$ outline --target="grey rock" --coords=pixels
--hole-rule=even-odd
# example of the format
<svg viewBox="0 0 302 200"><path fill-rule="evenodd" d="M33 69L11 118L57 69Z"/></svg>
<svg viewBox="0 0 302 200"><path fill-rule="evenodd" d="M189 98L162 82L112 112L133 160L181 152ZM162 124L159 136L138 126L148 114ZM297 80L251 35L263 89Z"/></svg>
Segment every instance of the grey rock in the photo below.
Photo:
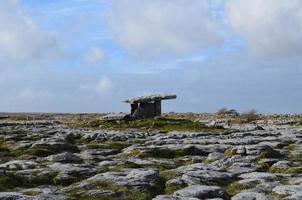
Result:
<svg viewBox="0 0 302 200"><path fill-rule="evenodd" d="M66 196L61 194L42 194L40 196L39 194L36 198L38 199L36 200L66 200L70 199Z"/></svg>
<svg viewBox="0 0 302 200"><path fill-rule="evenodd" d="M53 162L59 162L66 163L79 162L83 160L79 157L73 154L73 153L66 152L64 153L59 154L51 155L45 158L47 160Z"/></svg>
<svg viewBox="0 0 302 200"><path fill-rule="evenodd" d="M300 192L299 192L285 198L283 199L286 200L301 200L302 198L302 191Z"/></svg>
<svg viewBox="0 0 302 200"><path fill-rule="evenodd" d="M70 191L83 189L89 191L87 190L91 190L93 189L95 185L93 183L86 181L88 180L82 180L84 181L77 182L72 184L67 187L61 189L62 192L70 192Z"/></svg>
<svg viewBox="0 0 302 200"><path fill-rule="evenodd" d="M261 194L263 193L249 192L242 192L238 194L231 198L231 200L278 200L274 197L269 195Z"/></svg>
<svg viewBox="0 0 302 200"><path fill-rule="evenodd" d="M217 160L224 159L224 154L220 152L212 152L214 153L210 153L207 158L208 161L213 161Z"/></svg>
<svg viewBox="0 0 302 200"><path fill-rule="evenodd" d="M167 181L165 185L169 187L170 186L182 187L186 186L186 184L184 180L180 177L176 177L178 178L174 178Z"/></svg>
<svg viewBox="0 0 302 200"><path fill-rule="evenodd" d="M38 163L32 161L24 160L12 160L14 161L10 161L0 165L0 169L19 170L24 169L31 169L35 168L39 166Z"/></svg>
<svg viewBox="0 0 302 200"><path fill-rule="evenodd" d="M250 163L234 163L233 165L229 167L227 171L235 174L240 174L244 173L253 172L257 171L260 167L255 165L256 164Z"/></svg>
<svg viewBox="0 0 302 200"><path fill-rule="evenodd" d="M156 197L151 200L199 200L199 198L183 197L174 196L170 195L160 195Z"/></svg>
<svg viewBox="0 0 302 200"><path fill-rule="evenodd" d="M44 185L46 186L42 185L44 186L39 186L35 188L32 188L20 190L21 193L34 192L42 194L58 194L59 192L58 193L58 188L56 186L52 186Z"/></svg>
<svg viewBox="0 0 302 200"><path fill-rule="evenodd" d="M246 148L243 146L241 146L237 148L236 154L245 155L247 154Z"/></svg>
<svg viewBox="0 0 302 200"><path fill-rule="evenodd" d="M60 136L56 136L56 137L42 139L41 141L37 142L36 142L32 145L30 149L35 148L40 148L56 150L57 152L72 151L76 150L77 148L75 145L70 143Z"/></svg>
<svg viewBox="0 0 302 200"><path fill-rule="evenodd" d="M89 196L102 198L103 196L103 198L106 197L117 197L118 195L117 193L110 190L89 190L85 192L85 195Z"/></svg>
<svg viewBox="0 0 302 200"><path fill-rule="evenodd" d="M214 166L201 163L195 163L197 164L187 165L189 166L180 167L176 169L175 170L183 174L182 178L186 183L190 185L201 184L205 184L208 182L226 182L233 177L232 173L225 172L221 169Z"/></svg>
<svg viewBox="0 0 302 200"><path fill-rule="evenodd" d="M200 181L200 183L205 183L214 181L221 182L226 182L230 180L233 176L231 173L222 172L216 171L202 170L198 170L200 171L195 171L189 172L183 175L183 179L189 180L191 178L195 179L199 179Z"/></svg>
<svg viewBox="0 0 302 200"><path fill-rule="evenodd" d="M98 174L88 179L88 181L90 181L95 182L95 181L108 183L112 183L120 186L124 186L140 192L145 192L149 190L149 189L157 184L159 180L159 172L157 169L147 168L144 168L140 169L124 169L123 171L119 172L109 172Z"/></svg>
<svg viewBox="0 0 302 200"><path fill-rule="evenodd" d="M279 161L273 164L272 167L281 168L287 168L292 166L291 162L289 161L288 161L284 160L286 161L282 160L284 161Z"/></svg>
<svg viewBox="0 0 302 200"><path fill-rule="evenodd" d="M95 169L88 165L74 164L66 164L58 163L54 163L48 166L48 167L54 171L58 172L58 174L55 178L55 181L59 183L62 182L78 180L82 178L87 178L94 174Z"/></svg>
<svg viewBox="0 0 302 200"><path fill-rule="evenodd" d="M265 164L270 166L279 161L278 159L274 159L270 158L268 159L262 159L257 163L261 164Z"/></svg>
<svg viewBox="0 0 302 200"><path fill-rule="evenodd" d="M288 184L291 185L300 185L298 184L302 185L302 177L293 177L288 179Z"/></svg>
<svg viewBox="0 0 302 200"><path fill-rule="evenodd" d="M195 164L179 167L175 170L178 171L180 173L186 174L184 173L192 172L200 170L205 171L221 171L223 170L215 166L202 163L195 163Z"/></svg>
<svg viewBox="0 0 302 200"><path fill-rule="evenodd" d="M279 177L275 174L263 172L252 172L250 173L246 173L239 176L240 178L247 179L255 179L269 181L275 180Z"/></svg>
<svg viewBox="0 0 302 200"><path fill-rule="evenodd" d="M118 151L114 149L88 149L90 150L85 150L78 154L81 159L86 160L96 160L94 159L101 160L105 160L108 155L112 155L113 154L118 153Z"/></svg>
<svg viewBox="0 0 302 200"><path fill-rule="evenodd" d="M277 187L273 188L273 192L274 192L280 195L293 195L297 193L302 191L302 185L281 185L279 186L275 186Z"/></svg>
<svg viewBox="0 0 302 200"><path fill-rule="evenodd" d="M224 197L224 193L221 187L215 186L196 185L193 185L180 190L179 190L175 192L174 193L175 196L188 197L193 197L201 199L206 198Z"/></svg>
<svg viewBox="0 0 302 200"><path fill-rule="evenodd" d="M26 196L28 195L23 195L19 193L13 192L0 192L0 199L3 200L37 200L37 198L36 197Z"/></svg>

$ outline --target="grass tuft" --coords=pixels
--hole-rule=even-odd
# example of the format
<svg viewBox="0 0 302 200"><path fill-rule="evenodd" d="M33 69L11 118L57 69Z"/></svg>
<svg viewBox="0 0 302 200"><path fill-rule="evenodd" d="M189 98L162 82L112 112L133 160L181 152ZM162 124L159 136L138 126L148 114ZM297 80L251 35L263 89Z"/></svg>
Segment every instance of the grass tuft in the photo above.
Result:
<svg viewBox="0 0 302 200"><path fill-rule="evenodd" d="M186 119L159 118L152 118L148 119L142 119L130 121L121 120L119 121L94 121L89 123L89 125L82 125L85 127L91 127L96 128L101 127L107 129L119 130L134 129L138 129L146 131L149 130L156 130L162 132L180 131L183 132L189 131L190 132L212 132L216 133L220 132L224 130L223 128L216 128L208 127L203 124L199 122L194 122L190 120Z"/></svg>

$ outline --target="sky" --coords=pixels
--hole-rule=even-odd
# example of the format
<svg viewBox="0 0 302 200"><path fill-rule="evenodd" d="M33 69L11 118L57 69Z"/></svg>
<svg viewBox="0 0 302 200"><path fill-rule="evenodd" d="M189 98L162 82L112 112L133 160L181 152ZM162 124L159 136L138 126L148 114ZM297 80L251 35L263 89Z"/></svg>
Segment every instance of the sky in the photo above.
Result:
<svg viewBox="0 0 302 200"><path fill-rule="evenodd" d="M302 0L264 0L110 0L10 0L0 2L0 112L129 112L129 106L121 101L131 97L153 94L177 94L177 100L164 101L163 112L215 112L222 107L233 108L243 112L254 109L262 113L302 113Z"/></svg>

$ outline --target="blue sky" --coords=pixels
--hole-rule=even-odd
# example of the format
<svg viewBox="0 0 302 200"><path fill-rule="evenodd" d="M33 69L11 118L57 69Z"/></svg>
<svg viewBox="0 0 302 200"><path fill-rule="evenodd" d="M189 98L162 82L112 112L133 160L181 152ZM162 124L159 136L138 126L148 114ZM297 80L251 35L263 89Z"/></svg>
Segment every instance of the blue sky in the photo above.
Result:
<svg viewBox="0 0 302 200"><path fill-rule="evenodd" d="M302 2L298 0L287 1L281 0L256 0L252 1L238 0L152 0L42 0L13 0L0 2L0 111L7 112L108 112L129 111L128 106L120 101L130 97L156 93L176 93L179 99L164 103L164 111L193 112L214 112L223 107L234 108L240 111L254 109L264 113L301 113L302 109L302 54Z"/></svg>

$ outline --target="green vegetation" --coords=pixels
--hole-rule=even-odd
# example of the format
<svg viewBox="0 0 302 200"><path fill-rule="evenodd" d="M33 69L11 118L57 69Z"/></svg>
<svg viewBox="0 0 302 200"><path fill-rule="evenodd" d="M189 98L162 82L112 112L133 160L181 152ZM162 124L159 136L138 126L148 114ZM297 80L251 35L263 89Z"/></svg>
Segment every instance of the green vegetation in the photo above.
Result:
<svg viewBox="0 0 302 200"><path fill-rule="evenodd" d="M295 150L298 146L297 144L289 144L291 145L287 145L289 146L287 147L289 151L291 151Z"/></svg>
<svg viewBox="0 0 302 200"><path fill-rule="evenodd" d="M257 183L245 184L235 183L231 183L233 184L228 185L226 189L226 193L231 196L233 196L239 193L244 190L251 189L257 186Z"/></svg>
<svg viewBox="0 0 302 200"><path fill-rule="evenodd" d="M61 149L57 149L49 147L34 147L26 150L20 149L10 151L9 156L16 157L18 157L22 159L25 159L32 156L41 157L46 157L50 155L57 154L63 152L79 152L78 148L76 146L66 145L65 147Z"/></svg>
<svg viewBox="0 0 302 200"><path fill-rule="evenodd" d="M143 168L141 165L131 162L126 161L125 163L120 165L114 166L114 167L109 170L111 171L121 171L122 169L129 168Z"/></svg>
<svg viewBox="0 0 302 200"><path fill-rule="evenodd" d="M276 167L272 167L268 170L272 173L276 173L291 174L297 174L299 173L299 169L293 167L283 168Z"/></svg>
<svg viewBox="0 0 302 200"><path fill-rule="evenodd" d="M128 121L123 120L117 121L94 121L85 126L96 128L100 127L104 128L116 130L136 129L145 130L143 131L152 130L157 130L161 132L179 131L202 132L213 132L215 133L220 132L225 129L219 128L214 128L208 127L203 124L198 122L194 122L190 120L184 119L180 119L160 118L154 118L150 119L144 119Z"/></svg>
<svg viewBox="0 0 302 200"><path fill-rule="evenodd" d="M185 149L170 150L172 149L153 149L149 151L141 151L137 149L132 150L132 152L126 156L130 157L149 158L162 158L171 159L183 157L187 155L201 155L201 154L200 150L199 150L193 146Z"/></svg>
<svg viewBox="0 0 302 200"><path fill-rule="evenodd" d="M156 168L160 170L168 170L173 169L177 167L181 166L181 163L178 161L173 160L173 162L156 162L152 164L141 165L141 167L147 167Z"/></svg>
<svg viewBox="0 0 302 200"><path fill-rule="evenodd" d="M293 126L302 126L302 121L297 121L299 122L289 122L288 125Z"/></svg>
<svg viewBox="0 0 302 200"><path fill-rule="evenodd" d="M160 175L159 173L160 177L161 177L165 180L167 180L177 177L181 175L179 172L172 170L163 170L165 171L160 171Z"/></svg>
<svg viewBox="0 0 302 200"><path fill-rule="evenodd" d="M29 149L24 151L23 154L26 155L36 156L40 157L44 157L54 154L56 154L56 151L54 150L49 149L45 148L31 148Z"/></svg>
<svg viewBox="0 0 302 200"><path fill-rule="evenodd" d="M39 175L36 176L31 178L16 176L15 175L11 173L8 173L0 177L0 191L5 191L13 189L17 187L23 187L28 188L35 187L41 185L53 185L55 184L53 180L56 175L57 177L57 173L55 173Z"/></svg>
<svg viewBox="0 0 302 200"><path fill-rule="evenodd" d="M238 154L235 152L237 151L232 148L228 148L224 153L225 157L227 158L231 158L232 156Z"/></svg>
<svg viewBox="0 0 302 200"><path fill-rule="evenodd" d="M285 195L281 195L273 192L269 194L273 196L278 200L282 200L287 196Z"/></svg>
<svg viewBox="0 0 302 200"><path fill-rule="evenodd" d="M67 186L77 182L81 182L79 181L83 180L83 177L79 176L80 177L74 177L73 175L73 178L65 179L58 179L56 175L52 180L52 181L54 185L63 186Z"/></svg>
<svg viewBox="0 0 302 200"><path fill-rule="evenodd" d="M271 166L267 163L257 161L259 162L256 162L260 165L262 170L265 171L269 171L270 167Z"/></svg>
<svg viewBox="0 0 302 200"><path fill-rule="evenodd" d="M0 139L0 155L1 157L8 156L10 151L9 150L6 146L5 143L6 142L2 139Z"/></svg>
<svg viewBox="0 0 302 200"><path fill-rule="evenodd" d="M22 193L25 195L34 196L36 196L40 194L42 193L38 191L27 191Z"/></svg>
<svg viewBox="0 0 302 200"><path fill-rule="evenodd" d="M164 192L166 195L172 195L175 191L180 190L184 188L184 186L180 186L171 185L167 186L166 185Z"/></svg>
<svg viewBox="0 0 302 200"><path fill-rule="evenodd" d="M20 148L16 143L12 143L9 141L16 137L12 137L10 138L5 140L0 138L0 156L5 157L15 157L21 159L26 159L33 156L39 157L43 157L64 152L71 152L78 153L79 151L78 147L76 145L78 141L68 136L66 139L68 143L58 146L48 146L46 143L45 146L37 146L29 148Z"/></svg>
<svg viewBox="0 0 302 200"><path fill-rule="evenodd" d="M177 177L181 175L179 172L171 170L163 170L165 171L160 171L160 174L159 175L161 179L165 182L169 180ZM167 185L165 185L164 192L164 194L173 194L174 192L183 188L183 186Z"/></svg>
<svg viewBox="0 0 302 200"><path fill-rule="evenodd" d="M263 151L262 151L260 155L257 157L257 161L258 161L265 158L280 158L284 157L279 151L272 149L267 149Z"/></svg>

